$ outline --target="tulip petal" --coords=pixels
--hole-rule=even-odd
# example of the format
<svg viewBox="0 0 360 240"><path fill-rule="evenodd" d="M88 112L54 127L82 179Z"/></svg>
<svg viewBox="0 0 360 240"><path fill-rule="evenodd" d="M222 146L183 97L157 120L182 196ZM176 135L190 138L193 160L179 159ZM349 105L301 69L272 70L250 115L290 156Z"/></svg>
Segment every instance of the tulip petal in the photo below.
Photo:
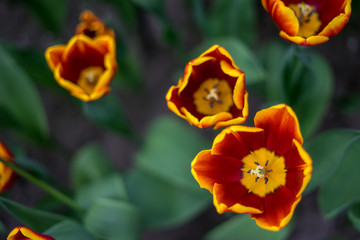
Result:
<svg viewBox="0 0 360 240"><path fill-rule="evenodd" d="M224 156L212 155L210 149L202 151L196 156L191 165L192 173L194 177L199 183L200 187L208 189L211 192L213 192L213 187L215 183L227 183L236 182L240 180L241 176L241 168L242 164L241 160L231 157Z"/></svg>
<svg viewBox="0 0 360 240"><path fill-rule="evenodd" d="M214 205L219 213L222 213L228 211L232 211L238 213L248 213L259 214L263 212L263 198L251 193L248 193L248 191L243 185L238 182L234 182L236 183L215 184L213 189Z"/></svg>
<svg viewBox="0 0 360 240"><path fill-rule="evenodd" d="M278 156L282 156L289 150L292 145L293 139L296 139L299 143L303 144L303 139L301 135L298 119L292 109L284 104L280 104L264 110L259 111L254 118L255 126L264 129L266 139L266 148L272 151L275 151Z"/></svg>
<svg viewBox="0 0 360 240"><path fill-rule="evenodd" d="M264 201L264 210L262 214L251 214L251 218L256 220L256 223L261 227L268 230L277 231L286 226L290 220L294 212L295 208L301 199L301 197L297 197L293 192L286 187L283 186L278 189L272 194L266 194Z"/></svg>

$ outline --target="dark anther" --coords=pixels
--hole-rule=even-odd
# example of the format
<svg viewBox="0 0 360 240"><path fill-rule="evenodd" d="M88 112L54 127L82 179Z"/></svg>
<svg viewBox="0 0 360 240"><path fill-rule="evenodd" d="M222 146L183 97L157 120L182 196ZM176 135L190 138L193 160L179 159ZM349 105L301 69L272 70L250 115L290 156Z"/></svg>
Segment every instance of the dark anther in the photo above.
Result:
<svg viewBox="0 0 360 240"><path fill-rule="evenodd" d="M267 160L265 164L265 166L267 166L269 162L269 160Z"/></svg>
<svg viewBox="0 0 360 240"><path fill-rule="evenodd" d="M265 184L267 184L268 180L267 176L266 178L265 176Z"/></svg>
<svg viewBox="0 0 360 240"><path fill-rule="evenodd" d="M247 170L247 173L251 173L251 168L248 172Z"/></svg>
<svg viewBox="0 0 360 240"><path fill-rule="evenodd" d="M258 176L255 180L256 183L259 178Z"/></svg>
<svg viewBox="0 0 360 240"><path fill-rule="evenodd" d="M266 171L268 172L272 172L272 169L268 170Z"/></svg>
<svg viewBox="0 0 360 240"><path fill-rule="evenodd" d="M254 164L259 165L261 165L257 162L254 162Z"/></svg>

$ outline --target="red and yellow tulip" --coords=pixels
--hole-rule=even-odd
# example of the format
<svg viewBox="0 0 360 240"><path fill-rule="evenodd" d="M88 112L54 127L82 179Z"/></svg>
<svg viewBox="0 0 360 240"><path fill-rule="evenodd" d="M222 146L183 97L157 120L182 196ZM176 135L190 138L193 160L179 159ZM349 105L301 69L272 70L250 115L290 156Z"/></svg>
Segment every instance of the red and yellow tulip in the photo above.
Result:
<svg viewBox="0 0 360 240"><path fill-rule="evenodd" d="M12 169L8 167L4 164L0 162L0 193L4 191L10 187L13 181L15 175ZM13 161L13 156L12 154L5 145L1 142L0 143L0 158L4 160L12 163Z"/></svg>
<svg viewBox="0 0 360 240"><path fill-rule="evenodd" d="M300 45L309 46L324 43L337 34L343 29L348 22L351 14L351 0L262 0L262 5L280 29L280 36L285 39Z"/></svg>
<svg viewBox="0 0 360 240"><path fill-rule="evenodd" d="M10 232L7 238L7 240L49 240L55 240L53 237L43 234L36 233L36 232L26 227L22 227L20 226L18 227L17 227Z"/></svg>
<svg viewBox="0 0 360 240"><path fill-rule="evenodd" d="M166 96L167 104L170 109L179 116L185 119L191 124L201 128L213 127L215 129L235 124L241 124L247 119L248 113L248 108L247 93L245 89L245 75L235 64L229 53L222 47L214 45L197 58L189 62L186 66L183 77L179 80L177 85L170 88Z"/></svg>
<svg viewBox="0 0 360 240"><path fill-rule="evenodd" d="M261 227L270 230L277 231L287 225L291 218L305 188L311 178L312 168L312 160L302 146L303 142L297 117L291 108L282 104L259 111L254 118L255 127L237 126L231 126L225 129L215 138L212 149L202 151L196 156L191 165L192 174L202 188L208 189L213 195L213 203L219 213L230 211L242 214L251 214L251 218L255 219L257 224Z"/></svg>
<svg viewBox="0 0 360 240"><path fill-rule="evenodd" d="M102 20L97 17L92 11L88 10L84 10L80 15L80 22L77 26L75 32L75 34L83 34L91 38L95 38L99 36L107 35L112 37L115 38L115 34L113 30L107 27Z"/></svg>
<svg viewBox="0 0 360 240"><path fill-rule="evenodd" d="M110 91L109 85L115 74L117 66L115 55L115 42L113 37L107 36L100 36L92 39L85 35L79 34L71 38L67 45L58 45L50 47L46 50L45 56L50 68L54 72L54 77L58 84L69 91L74 96L84 101L91 101L99 99Z"/></svg>

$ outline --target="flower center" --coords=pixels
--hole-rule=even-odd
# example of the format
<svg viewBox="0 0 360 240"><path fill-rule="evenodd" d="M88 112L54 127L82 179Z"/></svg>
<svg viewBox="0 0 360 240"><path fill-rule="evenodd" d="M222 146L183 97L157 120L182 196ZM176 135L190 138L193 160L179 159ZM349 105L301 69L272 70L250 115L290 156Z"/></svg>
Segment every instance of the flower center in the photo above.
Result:
<svg viewBox="0 0 360 240"><path fill-rule="evenodd" d="M319 17L319 13L317 12L316 7L308 4L304 2L301 2L297 4L289 4L289 6L294 12L299 22L299 30L297 34L299 36L306 38L315 35L319 30L321 26L321 22Z"/></svg>
<svg viewBox="0 0 360 240"><path fill-rule="evenodd" d="M243 177L240 182L251 192L263 198L266 194L273 192L281 186L285 185L286 179L286 171L284 158L276 155L274 152L270 151L265 148L262 148L257 150L250 152L251 153L242 159L243 167L242 169Z"/></svg>
<svg viewBox="0 0 360 240"><path fill-rule="evenodd" d="M86 68L81 71L80 74L77 84L80 87L88 94L91 94L97 84L100 77L104 71L103 71L102 67L96 66L93 66Z"/></svg>
<svg viewBox="0 0 360 240"><path fill-rule="evenodd" d="M206 115L213 115L222 112L228 112L233 105L232 94L232 90L230 86L226 80L222 80L215 78L209 78L203 82L195 92L193 96L196 109L199 113Z"/></svg>

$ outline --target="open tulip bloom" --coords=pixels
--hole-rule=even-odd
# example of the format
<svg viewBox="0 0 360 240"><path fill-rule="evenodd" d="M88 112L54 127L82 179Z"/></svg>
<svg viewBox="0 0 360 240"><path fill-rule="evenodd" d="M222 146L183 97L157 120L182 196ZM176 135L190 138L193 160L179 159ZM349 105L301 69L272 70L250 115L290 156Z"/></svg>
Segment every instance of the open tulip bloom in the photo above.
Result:
<svg viewBox="0 0 360 240"><path fill-rule="evenodd" d="M202 188L208 189L213 195L213 202L218 212L222 213L228 211L251 214L251 218L255 219L259 226L266 229L276 231L284 227L289 222L305 188L311 177L312 167L312 160L302 146L303 142L297 118L291 107L281 104L258 112L254 119L255 127L237 126L231 126L223 130L214 140L212 149L202 151L196 156L191 165L193 175Z"/></svg>
<svg viewBox="0 0 360 240"><path fill-rule="evenodd" d="M245 90L245 75L235 64L229 53L222 47L214 45L197 58L189 62L186 66L183 77L179 81L177 85L170 88L166 96L167 104L170 109L179 116L185 119L191 124L201 128L213 127L215 129L235 124L240 124L244 122L248 115L248 110L247 93Z"/></svg>
<svg viewBox="0 0 360 240"><path fill-rule="evenodd" d="M320 44L328 41L330 37L332 37L340 32L348 22L351 14L351 0L262 0L262 5L280 29L280 36L285 39L300 45L308 46Z"/></svg>
<svg viewBox="0 0 360 240"><path fill-rule="evenodd" d="M109 85L115 74L117 66L115 55L115 42L114 38L106 35L97 37L92 39L85 35L80 34L73 36L67 45L60 45L49 47L46 51L45 56L50 68L54 72L54 77L58 84L69 91L74 96L84 101L91 101L96 100L108 93L110 89Z"/></svg>
<svg viewBox="0 0 360 240"><path fill-rule="evenodd" d="M16 228L12 230L8 236L7 240L55 240L53 237L43 234L36 233L36 232L26 227L16 227Z"/></svg>

